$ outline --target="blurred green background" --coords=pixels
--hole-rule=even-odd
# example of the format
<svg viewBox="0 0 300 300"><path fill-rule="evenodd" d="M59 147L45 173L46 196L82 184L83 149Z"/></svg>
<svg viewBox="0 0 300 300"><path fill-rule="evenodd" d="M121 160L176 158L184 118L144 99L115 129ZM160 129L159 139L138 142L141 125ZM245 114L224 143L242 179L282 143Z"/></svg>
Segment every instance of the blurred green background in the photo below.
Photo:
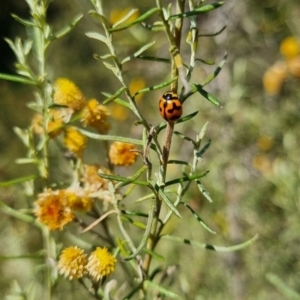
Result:
<svg viewBox="0 0 300 300"><path fill-rule="evenodd" d="M229 0L219 10L198 17L199 33L214 33L226 25L226 30L216 37L204 37L199 39L199 58L219 62L227 50L228 61L220 74L206 89L219 99L223 107L217 108L200 96L192 96L184 105L185 115L199 109L199 114L191 122L178 125L175 129L194 138L205 122L209 122L205 138L212 143L198 168L211 171L202 181L214 201L210 205L193 185L185 199L218 234L214 235L208 233L186 212L183 219L179 221L175 230L176 235L215 245L228 246L242 242L259 233L260 239L248 248L229 254L204 251L185 245L174 244L170 241L162 243L157 251L166 257L164 264L177 265L172 289L186 299L276 299L300 299L300 217L299 213L300 197L300 157L299 152L300 130L300 98L299 77L287 76L278 94L270 96L263 89L262 78L267 69L278 60L284 60L279 50L283 39L292 35L300 40L300 0L233 1ZM88 98L94 97L103 102L102 91L114 93L120 86L113 76L100 62L93 59L93 53L105 54L105 46L87 38L84 32L96 30L97 26L86 13L92 8L88 1L53 1L49 9L49 24L58 29L79 13L84 13L84 18L70 34L54 43L49 52L47 72L51 81L59 77L66 77L75 82ZM35 171L27 166L15 165L15 159L26 155L25 150L13 131L13 126L27 128L33 113L25 104L33 100L32 87L0 80L0 181L9 180ZM38 232L28 225L7 216L0 212L0 256L28 254L40 250L41 238ZM13 13L28 19L29 13L25 0L1 0L0 5L0 72L13 74L15 57L3 38L26 37L26 31L9 15ZM138 49L140 44L156 40L156 45L151 54L164 57L168 56L168 43L163 33L152 33L136 26L125 33L116 33L115 38L118 55L124 57ZM11 281L18 280L23 287L33 280L42 283L38 261L22 259L17 261L2 259L0 263L1 274L0 285L1 300L8 292ZM169 77L169 65L138 60L130 64L125 71L128 83L134 79L142 81L147 87L162 82ZM138 105L151 124L158 125L161 121L157 107L162 90L144 94ZM125 121L112 119L112 133L139 138L141 130L133 125L134 117L130 112ZM26 206L22 189L17 186L1 189L1 199L11 206L17 208ZM136 7L142 12L156 5L149 1L119 1L117 9L115 1L107 2L107 14L113 11ZM55 299L82 299L84 292L81 286L67 282L59 287ZM187 143L174 136L170 158L189 159L192 153ZM198 63L192 81L198 83L214 70L216 66L209 66ZM182 54L185 60L189 58L189 49L183 37L182 44ZM92 142L93 147L87 160L97 158L97 144ZM63 236L57 233L57 239L63 241Z"/></svg>

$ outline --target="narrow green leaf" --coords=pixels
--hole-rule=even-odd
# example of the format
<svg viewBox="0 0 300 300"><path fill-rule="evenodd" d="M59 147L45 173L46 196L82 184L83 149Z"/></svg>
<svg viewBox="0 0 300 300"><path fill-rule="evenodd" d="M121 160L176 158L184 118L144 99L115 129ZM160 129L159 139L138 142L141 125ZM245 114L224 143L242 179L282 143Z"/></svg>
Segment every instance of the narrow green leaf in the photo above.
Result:
<svg viewBox="0 0 300 300"><path fill-rule="evenodd" d="M121 216L121 218L123 221L127 221L128 222L134 226L141 229L145 230L146 228L146 224L142 223L143 222L136 221L131 218L127 216Z"/></svg>
<svg viewBox="0 0 300 300"><path fill-rule="evenodd" d="M202 140L205 134L207 128L208 122L206 122L201 129L200 133L198 134L196 139L197 141L198 142Z"/></svg>
<svg viewBox="0 0 300 300"><path fill-rule="evenodd" d="M18 178L13 179L8 181L0 182L0 187L4 187L17 184L24 182L25 182L36 179L37 178L39 177L36 175L28 175L30 176L26 176Z"/></svg>
<svg viewBox="0 0 300 300"><path fill-rule="evenodd" d="M104 61L103 62L104 66L108 69L110 69L118 78L119 74L119 70L116 66L111 64Z"/></svg>
<svg viewBox="0 0 300 300"><path fill-rule="evenodd" d="M180 118L176 123L182 123L187 121L193 118L197 115L199 111L196 111L190 114Z"/></svg>
<svg viewBox="0 0 300 300"><path fill-rule="evenodd" d="M204 34L199 34L198 37L211 37L216 36L220 34L225 30L227 26L224 26L220 29L222 30L220 30L215 33L209 34L205 34L203 33Z"/></svg>
<svg viewBox="0 0 300 300"><path fill-rule="evenodd" d="M37 164L38 162L36 158L19 158L15 160L16 164Z"/></svg>
<svg viewBox="0 0 300 300"><path fill-rule="evenodd" d="M204 82L201 83L202 87L206 85L216 78L222 69L226 62L227 58L227 54L226 52L221 62L216 69L213 74L209 75L204 81Z"/></svg>
<svg viewBox="0 0 300 300"><path fill-rule="evenodd" d="M188 162L177 160L168 160L168 164L176 164L185 165L189 166L190 164Z"/></svg>
<svg viewBox="0 0 300 300"><path fill-rule="evenodd" d="M159 254L155 252L150 250L150 249L145 248L144 247L143 252L150 254L155 260L161 261L165 261L165 258L161 255L159 255Z"/></svg>
<svg viewBox="0 0 300 300"><path fill-rule="evenodd" d="M121 64L125 64L124 63L129 61L135 58L137 58L137 57L148 49L155 44L155 41L151 42L145 45L133 54L127 57L122 60Z"/></svg>
<svg viewBox="0 0 300 300"><path fill-rule="evenodd" d="M205 98L212 103L217 106L220 106L220 104L218 100L213 96L202 88L202 86L198 84L192 84L192 88L196 89L197 93L198 92Z"/></svg>
<svg viewBox="0 0 300 300"><path fill-rule="evenodd" d="M103 104L105 104L109 103L113 101L121 95L127 88L123 87L121 87L117 92L106 99L104 100Z"/></svg>
<svg viewBox="0 0 300 300"><path fill-rule="evenodd" d="M116 24L113 24L112 28L114 28L122 24L123 23L124 23L134 14L138 11L140 10L138 9L131 9L133 10L129 11L127 15L120 20L115 23Z"/></svg>
<svg viewBox="0 0 300 300"><path fill-rule="evenodd" d="M187 121L191 119L197 115L199 111L195 111L197 112L194 112L186 116L182 117L178 120L177 119L176 124L182 123ZM161 130L165 129L167 125L166 122L163 122L157 126L155 130L156 130L157 136Z"/></svg>
<svg viewBox="0 0 300 300"><path fill-rule="evenodd" d="M130 109L131 108L130 104L126 101L122 99L118 98L117 98L113 100L115 101L113 102L115 102L119 104ZM102 92L103 95L108 98L112 97L113 95L108 93ZM103 104L107 103L105 101L107 101L107 98L104 102L106 103Z"/></svg>
<svg viewBox="0 0 300 300"><path fill-rule="evenodd" d="M0 210L1 210L6 214L22 221L33 224L39 226L39 223L37 223L35 218L17 210L10 207L0 200Z"/></svg>
<svg viewBox="0 0 300 300"><path fill-rule="evenodd" d="M117 59L118 58L114 55L110 54L103 55L101 56L97 54L94 54L93 57L98 60L102 60L100 61L107 59L113 59L115 62Z"/></svg>
<svg viewBox="0 0 300 300"><path fill-rule="evenodd" d="M127 138L119 136L102 135L100 134L93 133L83 129L78 128L79 131L86 136L96 140L113 141L118 141L126 143L129 143L137 145L143 145L143 141L135 139Z"/></svg>
<svg viewBox="0 0 300 300"><path fill-rule="evenodd" d="M178 77L176 77L174 78L169 80L165 82L158 85L153 86L145 88L145 89L140 90L137 92L136 92L134 96L136 96L136 95L151 91L151 90L155 90L160 89L166 86L170 85L170 84L178 79Z"/></svg>
<svg viewBox="0 0 300 300"><path fill-rule="evenodd" d="M151 205L148 216L147 224L146 229L144 233L141 241L139 245L136 249L136 251L129 256L123 259L126 260L130 260L134 258L142 251L146 244L149 237L152 226L152 225L154 214L157 208L156 205L156 199L153 199Z"/></svg>
<svg viewBox="0 0 300 300"><path fill-rule="evenodd" d="M21 18L18 16L14 14L11 14L11 15L14 19L20 23L25 26L32 27L37 27L37 24L36 23L29 20L24 20L26 19Z"/></svg>
<svg viewBox="0 0 300 300"><path fill-rule="evenodd" d="M116 189L129 184L131 183L135 183L138 178L148 169L148 166L145 165L137 171L133 176L127 178L127 181L125 182L120 183L115 186Z"/></svg>
<svg viewBox="0 0 300 300"><path fill-rule="evenodd" d="M209 12L216 9L224 4L224 2L215 2L217 3L208 4L195 9L195 10L187 12L181 13L182 14L171 15L168 20L172 20L180 18L184 18L194 16L200 14Z"/></svg>
<svg viewBox="0 0 300 300"><path fill-rule="evenodd" d="M192 214L201 225L208 231L213 234L216 234L216 232L209 228L199 215L193 210L191 206L184 202L180 202L180 204L181 204L188 208Z"/></svg>
<svg viewBox="0 0 300 300"><path fill-rule="evenodd" d="M195 154L198 160L202 160L203 156L202 158L203 155L209 147L211 143L211 140L209 140L201 150L197 151L196 152Z"/></svg>
<svg viewBox="0 0 300 300"><path fill-rule="evenodd" d="M162 236L162 237L173 241L182 243L197 247L198 248L215 251L218 252L230 252L244 249L252 244L260 237L257 233L254 237L247 241L243 243L232 246L227 247L219 246L215 246L210 244L206 244L200 243L196 241L187 239L180 237L172 235L166 235Z"/></svg>
<svg viewBox="0 0 300 300"><path fill-rule="evenodd" d="M148 214L142 212L134 211L124 210L120 210L121 213L127 216L130 215L141 217L148 218Z"/></svg>
<svg viewBox="0 0 300 300"><path fill-rule="evenodd" d="M125 186L129 184L133 183L133 182L133 181L129 179L126 177L119 176L115 175L111 175L102 173L98 173L99 176L105 179L109 179L108 180L121 182L124 183L120 186ZM134 184L138 185L147 186L148 186L148 183L145 181L141 181L135 180L137 181L134 181Z"/></svg>
<svg viewBox="0 0 300 300"><path fill-rule="evenodd" d="M180 218L182 218L180 213L179 212L176 208L171 201L159 186L154 182L150 181L149 184L149 185L161 198L174 214Z"/></svg>
<svg viewBox="0 0 300 300"><path fill-rule="evenodd" d="M87 37L98 40L106 44L109 42L110 42L108 38L105 36L97 32L87 32L86 35Z"/></svg>
<svg viewBox="0 0 300 300"><path fill-rule="evenodd" d="M165 184L165 186L169 186L174 184L181 183L186 181L190 181L201 178L208 174L209 172L210 171L206 171L199 174L194 174L189 176L185 174L184 176L179 178L168 181Z"/></svg>
<svg viewBox="0 0 300 300"><path fill-rule="evenodd" d="M147 56L139 55L137 58L144 60L154 61L159 62L167 63L170 64L171 62L171 60L166 58L157 57Z"/></svg>
<svg viewBox="0 0 300 300"><path fill-rule="evenodd" d="M110 32L114 32L123 30L128 28L138 23L140 23L148 18L153 14L159 11L159 8L154 8L148 11L144 14L140 16L140 17L129 23L127 23L123 25L117 27L111 28L109 30Z"/></svg>
<svg viewBox="0 0 300 300"><path fill-rule="evenodd" d="M92 16L99 20L100 22L105 24L107 28L108 26L109 28L109 24L105 16L100 14L96 11L94 10L90 10L88 13Z"/></svg>
<svg viewBox="0 0 300 300"><path fill-rule="evenodd" d="M64 27L57 32L55 33L54 37L57 39L61 38L69 33L79 22L83 17L83 14L79 14L81 15L78 15L72 20L70 24Z"/></svg>
<svg viewBox="0 0 300 300"><path fill-rule="evenodd" d="M152 193L150 194L149 194L137 199L138 200L133 201L136 203L142 202L146 200L150 199L154 197L154 194Z"/></svg>
<svg viewBox="0 0 300 300"><path fill-rule="evenodd" d="M194 181L196 182L197 186L202 194L208 201L212 203L213 201L208 191L207 191L199 180Z"/></svg>
<svg viewBox="0 0 300 300"><path fill-rule="evenodd" d="M286 284L284 283L282 279L280 279L277 275L270 273L269 272L266 276L267 280L276 287L277 290L285 296L284 298L288 300L300 300L300 294L296 291L291 288Z"/></svg>
<svg viewBox="0 0 300 300"><path fill-rule="evenodd" d="M37 85L37 83L31 80L27 79L23 78L25 77L20 76L12 75L1 73L0 74L0 79L3 79L9 81L17 82L25 84L36 85Z"/></svg>
<svg viewBox="0 0 300 300"><path fill-rule="evenodd" d="M215 63L215 61L211 60L206 60L198 58L196 58L195 61L198 61L203 63L207 65L214 65Z"/></svg>
<svg viewBox="0 0 300 300"><path fill-rule="evenodd" d="M192 139L189 137L188 137L177 131L174 131L174 134L179 137L187 141L192 143L194 146L195 148L196 146L196 142Z"/></svg>
<svg viewBox="0 0 300 300"><path fill-rule="evenodd" d="M156 22L152 25L148 24L144 22L141 22L141 24L144 28L149 30L152 31L156 32L163 31L165 29L161 22Z"/></svg>
<svg viewBox="0 0 300 300"><path fill-rule="evenodd" d="M164 295L171 298L179 298L179 296L173 292L153 282L149 280L145 280L144 283L146 287L148 286L157 291L163 295Z"/></svg>

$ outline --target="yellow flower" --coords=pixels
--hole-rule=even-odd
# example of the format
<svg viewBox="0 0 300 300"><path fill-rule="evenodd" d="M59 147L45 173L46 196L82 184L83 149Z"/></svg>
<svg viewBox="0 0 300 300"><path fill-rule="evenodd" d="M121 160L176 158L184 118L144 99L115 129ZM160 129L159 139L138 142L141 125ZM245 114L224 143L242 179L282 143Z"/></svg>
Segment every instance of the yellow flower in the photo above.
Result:
<svg viewBox="0 0 300 300"><path fill-rule="evenodd" d="M300 45L299 40L298 40L294 37L291 36L286 38L281 42L280 49L281 54L287 59L289 59L293 58L299 54L300 52Z"/></svg>
<svg viewBox="0 0 300 300"><path fill-rule="evenodd" d="M263 77L263 85L266 92L271 95L275 95L279 93L283 84L284 81L288 75L286 64L284 62L278 61L266 71Z"/></svg>
<svg viewBox="0 0 300 300"><path fill-rule="evenodd" d="M91 254L88 259L87 269L89 274L93 277L94 280L99 281L102 277L107 276L113 272L115 271L115 265L117 261L108 251L107 248L96 247L98 248L93 252Z"/></svg>
<svg viewBox="0 0 300 300"><path fill-rule="evenodd" d="M40 222L47 226L51 230L55 230L60 229L61 231L63 227L74 219L74 215L70 208L66 197L67 195L65 190L54 191L49 189L44 192L38 195L38 200L34 202L36 205L35 214Z"/></svg>
<svg viewBox="0 0 300 300"><path fill-rule="evenodd" d="M49 112L49 116L50 118L47 125L47 129L46 130L50 137L54 138L61 133L63 125L64 125L63 118L63 117L60 111L56 109L51 109ZM43 119L41 114L35 114L32 119L31 124L31 125L33 129L36 134L41 135L43 132Z"/></svg>
<svg viewBox="0 0 300 300"><path fill-rule="evenodd" d="M133 95L140 90L143 90L141 89L145 88L145 82L143 78L139 77L137 78L133 78L130 83L129 85L129 89L132 95ZM136 94L135 100L138 101L142 99L143 94L138 94L137 96Z"/></svg>
<svg viewBox="0 0 300 300"><path fill-rule="evenodd" d="M136 149L135 145L127 143L119 142L114 142L111 146L109 152L109 157L111 162L116 165L127 166L131 165L135 162L138 155L139 155L137 151L132 151Z"/></svg>
<svg viewBox="0 0 300 300"><path fill-rule="evenodd" d="M58 266L59 272L67 278L71 280L80 278L85 274L87 273L86 267L87 261L87 257L83 249L81 249L76 246L72 247L65 248L62 252L59 259Z"/></svg>
<svg viewBox="0 0 300 300"><path fill-rule="evenodd" d="M50 119L48 122L47 129L47 131L50 137L53 138L60 134L62 132L62 128L64 124L63 119L63 117L60 110L51 109L49 113L51 118Z"/></svg>
<svg viewBox="0 0 300 300"><path fill-rule="evenodd" d="M85 194L81 188L80 187L77 191L70 189L66 190L66 198L68 206L73 210L82 211L88 211L90 210L92 205L92 201L90 197L88 197L86 193Z"/></svg>
<svg viewBox="0 0 300 300"><path fill-rule="evenodd" d="M98 103L99 102L95 99L90 99L87 103L82 112L82 121L85 126L89 125L93 127L98 130L101 134L105 134L109 131L110 127L109 123L107 123L107 118L110 114L107 107Z"/></svg>
<svg viewBox="0 0 300 300"><path fill-rule="evenodd" d="M85 148L86 148L87 142L87 137L82 134L74 127L69 127L65 130L64 143L66 147L66 148L75 154L79 157L81 157Z"/></svg>
<svg viewBox="0 0 300 300"><path fill-rule="evenodd" d="M126 8L122 10L112 10L109 17L110 23L113 24L117 22L127 15L132 9L133 8ZM125 22L128 23L129 23L135 20L139 16L139 12L137 11Z"/></svg>
<svg viewBox="0 0 300 300"><path fill-rule="evenodd" d="M110 108L112 116L117 120L121 121L125 121L128 117L129 116L128 111L128 109L121 105L116 103L113 103Z"/></svg>
<svg viewBox="0 0 300 300"><path fill-rule="evenodd" d="M59 78L54 82L53 86L54 90L54 103L71 108L76 111L80 111L84 106L85 104L85 100L84 96L78 87L71 81L66 78Z"/></svg>
<svg viewBox="0 0 300 300"><path fill-rule="evenodd" d="M287 67L290 74L295 77L300 78L300 55L297 56L288 60L287 63Z"/></svg>
<svg viewBox="0 0 300 300"><path fill-rule="evenodd" d="M264 135L260 137L259 138L257 142L258 147L262 150L264 151L268 151L274 146L274 142L272 138L269 136Z"/></svg>
<svg viewBox="0 0 300 300"><path fill-rule="evenodd" d="M253 167L260 171L261 172L265 175L267 175L271 173L272 169L272 163L267 155L263 154L258 154L253 158L252 163Z"/></svg>

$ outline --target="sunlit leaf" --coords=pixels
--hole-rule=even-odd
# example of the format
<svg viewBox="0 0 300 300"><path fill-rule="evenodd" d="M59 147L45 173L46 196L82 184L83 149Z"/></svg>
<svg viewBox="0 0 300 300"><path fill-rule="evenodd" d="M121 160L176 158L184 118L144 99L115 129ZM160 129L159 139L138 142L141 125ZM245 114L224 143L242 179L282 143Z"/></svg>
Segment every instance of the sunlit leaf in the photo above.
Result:
<svg viewBox="0 0 300 300"><path fill-rule="evenodd" d="M28 175L30 176L26 176L13 179L8 181L0 182L0 187L4 187L17 184L24 182L25 182L36 179L37 178L39 177L36 175Z"/></svg>
<svg viewBox="0 0 300 300"><path fill-rule="evenodd" d="M148 49L155 44L155 41L151 42L145 45L133 54L127 57L122 60L121 64L125 64L124 63L129 61L135 58L137 58L137 57Z"/></svg>
<svg viewBox="0 0 300 300"><path fill-rule="evenodd" d="M36 23L28 20L26 20L14 14L11 14L11 15L14 19L20 23L25 26L32 27L36 27L37 25Z"/></svg>
<svg viewBox="0 0 300 300"><path fill-rule="evenodd" d="M125 87L121 87L117 92L106 99L104 100L103 104L106 104L111 102L112 101L113 101L121 95L126 89Z"/></svg>
<svg viewBox="0 0 300 300"><path fill-rule="evenodd" d="M138 23L140 23L148 18L153 14L159 11L159 8L154 8L152 9L151 9L144 14L142 15L138 18L133 21L117 27L111 28L109 30L110 32L114 32L123 30L128 28Z"/></svg>
<svg viewBox="0 0 300 300"><path fill-rule="evenodd" d="M195 10L187 12L181 13L182 14L171 15L168 20L172 20L180 18L184 18L194 16L200 14L209 12L216 9L224 4L224 2L215 2L217 3L208 4L195 9Z"/></svg>
<svg viewBox="0 0 300 300"><path fill-rule="evenodd" d="M133 9L129 11L128 14L127 14L121 19L115 23L112 27L113 28L117 27L123 23L124 23L133 15L138 11L140 10L138 9Z"/></svg>
<svg viewBox="0 0 300 300"><path fill-rule="evenodd" d="M90 38L98 40L106 44L109 42L110 42L108 38L105 36L97 32L87 32L86 35L87 36Z"/></svg>
<svg viewBox="0 0 300 300"><path fill-rule="evenodd" d="M199 190L202 194L209 202L213 202L213 201L208 191L207 191L199 180L195 180L196 183L198 188L199 188Z"/></svg>
<svg viewBox="0 0 300 300"><path fill-rule="evenodd" d="M137 145L143 145L143 141L137 139L133 139L119 136L114 136L97 134L83 129L77 128L77 130L81 132L84 135L93 139L98 140L114 141L118 141L126 143L129 143Z"/></svg>
<svg viewBox="0 0 300 300"><path fill-rule="evenodd" d="M37 83L33 81L26 78L20 76L12 75L1 73L0 74L0 79L3 79L9 81L17 82L25 84L36 85Z"/></svg>

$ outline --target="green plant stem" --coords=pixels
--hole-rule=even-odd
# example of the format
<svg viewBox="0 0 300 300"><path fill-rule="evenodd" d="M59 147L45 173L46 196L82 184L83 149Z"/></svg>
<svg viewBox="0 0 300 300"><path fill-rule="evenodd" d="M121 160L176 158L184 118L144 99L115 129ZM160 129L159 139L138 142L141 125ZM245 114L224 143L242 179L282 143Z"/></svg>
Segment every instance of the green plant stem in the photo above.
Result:
<svg viewBox="0 0 300 300"><path fill-rule="evenodd" d="M163 161L161 162L160 175L160 185L163 186L166 181L167 165L171 144L174 126L174 122L168 122L165 134L165 138L163 148ZM147 242L147 249L153 251L159 239L159 232L157 231L159 222L160 210L161 212L162 199L157 196L155 200L156 202L156 208L154 212L152 226L150 232L149 238ZM148 275L152 257L148 252L145 256L143 264L143 271Z"/></svg>
<svg viewBox="0 0 300 300"><path fill-rule="evenodd" d="M174 37L172 33L170 26L168 22L165 18L163 13L161 0L156 0L157 6L160 10L160 16L164 26L166 34L168 38L170 45L170 51L172 58L171 70L172 78L178 77L178 63L181 59L179 55L179 51L181 38L182 28L182 20L176 21ZM160 168L160 172L159 185L162 186L164 185L166 181L167 167L171 144L174 127L174 122L168 122L167 125L162 153L162 159ZM154 213L153 221L147 245L147 249L153 251L155 247L159 240L159 234L162 229L158 228L160 212L161 211L162 199L157 196L155 200L156 202L156 209ZM143 268L144 272L148 275L152 257L150 254L146 254L144 259ZM178 78L176 81L172 82L171 87L171 91L177 92L178 86ZM184 8L184 1L179 1L177 7L178 13L182 12Z"/></svg>

